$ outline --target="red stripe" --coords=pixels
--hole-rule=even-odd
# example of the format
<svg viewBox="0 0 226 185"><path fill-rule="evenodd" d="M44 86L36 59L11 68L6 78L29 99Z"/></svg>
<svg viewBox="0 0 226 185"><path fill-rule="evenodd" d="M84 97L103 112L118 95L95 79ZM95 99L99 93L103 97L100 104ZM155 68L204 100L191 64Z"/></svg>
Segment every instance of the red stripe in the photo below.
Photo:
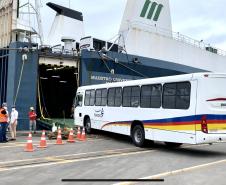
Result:
<svg viewBox="0 0 226 185"><path fill-rule="evenodd" d="M154 124L150 123L145 123L144 125L159 126L167 126L182 125L192 125L196 124L196 121L193 121L189 122L174 122L160 123L152 123Z"/></svg>
<svg viewBox="0 0 226 185"><path fill-rule="evenodd" d="M207 120L207 124L226 124L226 120Z"/></svg>
<svg viewBox="0 0 226 185"><path fill-rule="evenodd" d="M177 126L178 124L178 126L182 125L180 126L185 125L197 125L201 124L201 120L200 122L198 121L193 121L189 122L175 122L159 123L155 123L151 124L153 123L147 123L143 125L149 126L147 125L154 126ZM226 124L226 120L207 120L207 123L210 124Z"/></svg>
<svg viewBox="0 0 226 185"><path fill-rule="evenodd" d="M211 99L207 100L208 102L217 101L226 101L226 98L214 98L216 99Z"/></svg>

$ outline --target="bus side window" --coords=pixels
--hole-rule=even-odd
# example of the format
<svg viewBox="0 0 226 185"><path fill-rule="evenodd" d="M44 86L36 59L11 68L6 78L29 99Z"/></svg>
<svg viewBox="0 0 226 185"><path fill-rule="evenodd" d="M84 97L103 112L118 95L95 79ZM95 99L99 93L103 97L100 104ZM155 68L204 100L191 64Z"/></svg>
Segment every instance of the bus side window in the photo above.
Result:
<svg viewBox="0 0 226 185"><path fill-rule="evenodd" d="M150 108L151 106L151 86L149 85L144 85L146 86L142 86L141 91L141 100L140 104L141 102L141 107L144 108Z"/></svg>
<svg viewBox="0 0 226 185"><path fill-rule="evenodd" d="M191 86L190 82L180 82L178 83L172 83L164 84L163 91L163 108L170 109L188 109L190 105L190 96Z"/></svg>
<svg viewBox="0 0 226 185"><path fill-rule="evenodd" d="M89 90L88 89L85 93L85 106L89 106L90 104L90 97L91 91Z"/></svg>
<svg viewBox="0 0 226 185"><path fill-rule="evenodd" d="M95 104L96 106L100 106L101 104L101 100L102 92L99 88L97 91L96 89L96 95Z"/></svg>
<svg viewBox="0 0 226 185"><path fill-rule="evenodd" d="M120 107L122 104L122 88L116 88L115 97L115 105L116 107Z"/></svg>
<svg viewBox="0 0 226 185"><path fill-rule="evenodd" d="M158 85L146 85L142 86L141 91L141 107L144 108L160 108L161 106L161 102L162 88L161 84L156 84Z"/></svg>
<svg viewBox="0 0 226 185"><path fill-rule="evenodd" d="M131 98L131 107L138 107L140 104L140 87L138 86L134 87L132 87Z"/></svg>
<svg viewBox="0 0 226 185"><path fill-rule="evenodd" d="M98 106L106 106L107 102L107 89L97 89L96 92L95 105Z"/></svg>
<svg viewBox="0 0 226 185"><path fill-rule="evenodd" d="M90 101L90 106L94 106L95 104L95 90L91 90Z"/></svg>
<svg viewBox="0 0 226 185"><path fill-rule="evenodd" d="M115 95L115 88L112 88L108 89L108 96L107 105L111 107L112 107L116 104L114 103Z"/></svg>
<svg viewBox="0 0 226 185"><path fill-rule="evenodd" d="M176 83L173 83L169 84L164 84L163 97L163 108L170 109L175 109L176 107Z"/></svg>
<svg viewBox="0 0 226 185"><path fill-rule="evenodd" d="M191 84L188 82L184 82L186 83L178 83L177 86L177 91L176 104L176 108L181 109L188 109L190 106L190 98L191 88Z"/></svg>
<svg viewBox="0 0 226 185"><path fill-rule="evenodd" d="M123 90L123 107L130 107L131 103L131 87L124 87Z"/></svg>
<svg viewBox="0 0 226 185"><path fill-rule="evenodd" d="M120 107L122 103L122 88L111 88L109 89L108 90L108 106L113 107Z"/></svg>
<svg viewBox="0 0 226 185"><path fill-rule="evenodd" d="M95 102L95 90L87 90L85 93L85 106L94 106Z"/></svg>
<svg viewBox="0 0 226 185"><path fill-rule="evenodd" d="M123 90L123 107L138 107L140 103L140 88L139 86L136 86L132 87L124 87Z"/></svg>
<svg viewBox="0 0 226 185"><path fill-rule="evenodd" d="M107 104L107 89L102 89L101 103L101 106L106 106Z"/></svg>
<svg viewBox="0 0 226 185"><path fill-rule="evenodd" d="M162 91L162 87L159 83L158 85L152 85L151 88L151 108L160 108L161 106L161 101Z"/></svg>

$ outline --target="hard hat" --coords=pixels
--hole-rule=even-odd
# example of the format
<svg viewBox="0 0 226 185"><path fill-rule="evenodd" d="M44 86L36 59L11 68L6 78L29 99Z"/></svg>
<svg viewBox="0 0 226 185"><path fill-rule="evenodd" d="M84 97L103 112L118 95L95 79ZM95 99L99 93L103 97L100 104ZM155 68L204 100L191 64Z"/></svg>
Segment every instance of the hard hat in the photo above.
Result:
<svg viewBox="0 0 226 185"><path fill-rule="evenodd" d="M30 110L34 110L34 107L30 107Z"/></svg>
<svg viewBox="0 0 226 185"><path fill-rule="evenodd" d="M3 103L2 106L3 107L7 107L7 103Z"/></svg>

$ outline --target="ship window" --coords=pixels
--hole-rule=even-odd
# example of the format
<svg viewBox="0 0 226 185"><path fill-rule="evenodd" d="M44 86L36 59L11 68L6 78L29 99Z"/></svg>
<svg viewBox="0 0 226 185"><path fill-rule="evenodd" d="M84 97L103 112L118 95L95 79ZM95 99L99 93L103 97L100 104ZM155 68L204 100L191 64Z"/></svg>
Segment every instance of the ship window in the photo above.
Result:
<svg viewBox="0 0 226 185"><path fill-rule="evenodd" d="M139 86L135 86L133 87L124 87L123 90L123 106L126 107L138 107L140 103L140 88Z"/></svg>
<svg viewBox="0 0 226 185"><path fill-rule="evenodd" d="M94 106L95 100L95 90L87 90L85 93L85 106Z"/></svg>
<svg viewBox="0 0 226 185"><path fill-rule="evenodd" d="M188 109L190 105L190 100L191 84L188 82L181 82L179 83L173 83L165 84L163 88L163 108L170 109Z"/></svg>
<svg viewBox="0 0 226 185"><path fill-rule="evenodd" d="M161 100L162 86L159 84L155 85L148 85L142 86L141 91L141 107L144 108L160 108L161 106Z"/></svg>

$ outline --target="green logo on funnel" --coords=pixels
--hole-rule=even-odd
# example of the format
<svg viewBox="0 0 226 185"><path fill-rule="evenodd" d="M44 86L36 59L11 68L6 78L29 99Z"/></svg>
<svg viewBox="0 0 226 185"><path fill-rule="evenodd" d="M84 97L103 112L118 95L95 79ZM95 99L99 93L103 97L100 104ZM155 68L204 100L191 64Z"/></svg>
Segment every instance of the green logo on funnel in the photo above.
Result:
<svg viewBox="0 0 226 185"><path fill-rule="evenodd" d="M146 0L143 7L142 11L140 15L140 17L146 18L154 21L158 21L159 17L164 6L162 4L158 4L155 2L151 2L150 0Z"/></svg>

